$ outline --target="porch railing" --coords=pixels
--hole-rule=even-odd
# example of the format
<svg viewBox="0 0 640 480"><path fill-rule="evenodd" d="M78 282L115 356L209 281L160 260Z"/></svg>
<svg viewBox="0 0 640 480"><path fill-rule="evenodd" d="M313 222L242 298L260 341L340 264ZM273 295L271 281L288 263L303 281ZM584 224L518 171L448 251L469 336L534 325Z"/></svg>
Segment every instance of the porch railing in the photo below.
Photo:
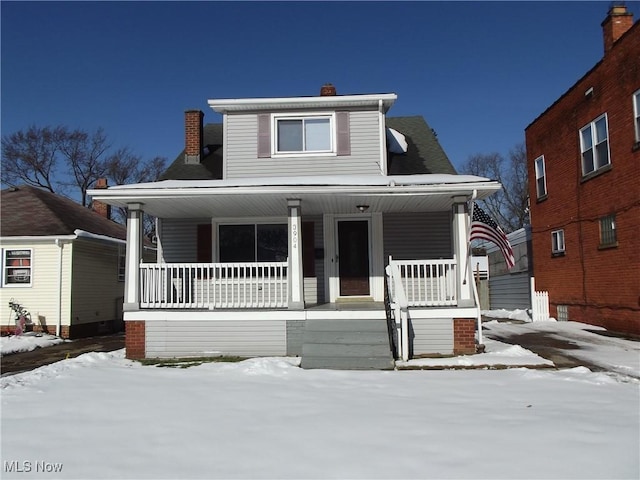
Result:
<svg viewBox="0 0 640 480"><path fill-rule="evenodd" d="M145 308L213 309L236 308L285 308L288 302L287 262L253 262L249 263L184 263L140 264L140 307Z"/></svg>
<svg viewBox="0 0 640 480"><path fill-rule="evenodd" d="M453 306L457 305L456 290L457 292L456 265L455 259L426 260L394 260L390 258L389 264L397 268L398 274L406 296L409 307L420 307Z"/></svg>

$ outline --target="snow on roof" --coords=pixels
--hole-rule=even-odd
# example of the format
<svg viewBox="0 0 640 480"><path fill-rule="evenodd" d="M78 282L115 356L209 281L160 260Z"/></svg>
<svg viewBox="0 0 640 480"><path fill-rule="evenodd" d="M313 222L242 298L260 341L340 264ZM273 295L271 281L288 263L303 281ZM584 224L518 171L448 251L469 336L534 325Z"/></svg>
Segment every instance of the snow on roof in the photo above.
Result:
<svg viewBox="0 0 640 480"><path fill-rule="evenodd" d="M393 176L373 175L339 175L317 176L292 176L243 178L216 180L171 180L125 185L112 186L107 190L129 190L150 188L155 189L234 187L267 186L403 186L454 185L474 183L496 182L487 178L470 175L436 174L423 174L421 175L397 175ZM102 192L91 191L90 195L95 195Z"/></svg>

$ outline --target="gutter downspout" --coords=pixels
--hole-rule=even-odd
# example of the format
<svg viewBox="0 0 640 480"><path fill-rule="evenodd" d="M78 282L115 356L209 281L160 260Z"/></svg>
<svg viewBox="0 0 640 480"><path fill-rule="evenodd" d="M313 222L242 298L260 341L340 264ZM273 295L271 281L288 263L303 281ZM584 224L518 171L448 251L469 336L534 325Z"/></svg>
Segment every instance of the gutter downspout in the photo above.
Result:
<svg viewBox="0 0 640 480"><path fill-rule="evenodd" d="M62 299L63 265L63 251L64 243L57 237L54 242L59 249L58 262L58 288L57 311L56 332L56 336L60 337L61 330L62 314Z"/></svg>

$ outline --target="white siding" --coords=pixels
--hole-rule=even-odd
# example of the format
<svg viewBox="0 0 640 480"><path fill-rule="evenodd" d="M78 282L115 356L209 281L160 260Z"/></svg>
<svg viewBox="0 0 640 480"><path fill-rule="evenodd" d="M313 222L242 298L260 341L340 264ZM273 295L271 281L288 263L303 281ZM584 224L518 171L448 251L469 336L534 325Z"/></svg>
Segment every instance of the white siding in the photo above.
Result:
<svg viewBox="0 0 640 480"><path fill-rule="evenodd" d="M441 354L439 355L449 355L453 354L454 343L453 336L453 320L450 318L439 318L421 319L413 318L410 320L411 328L410 337L413 338L413 356Z"/></svg>
<svg viewBox="0 0 640 480"><path fill-rule="evenodd" d="M226 320L191 321L187 320L165 321L147 321L145 328L145 350L147 358L161 358L228 355L247 356L278 356L287 354L286 335L286 320L271 319L259 320L249 320L236 319Z"/></svg>
<svg viewBox="0 0 640 480"><path fill-rule="evenodd" d="M74 241L74 249L72 275L72 311L73 325L118 320L121 314L124 291L124 281L118 281L118 245L113 243L90 241L79 239Z"/></svg>
<svg viewBox="0 0 640 480"><path fill-rule="evenodd" d="M452 242L451 221L449 212L422 212L420 213L385 213L383 217L384 246L385 264L390 254L395 260L431 259L452 258Z"/></svg>
<svg viewBox="0 0 640 480"><path fill-rule="evenodd" d="M57 325L59 313L58 309L59 295L58 285L59 279L59 248L55 245L53 240L48 240L45 244L41 241L25 242L14 242L10 240L3 242L2 249L33 249L32 260L32 285L28 287L0 287L0 318L3 325L14 325L14 314L9 308L8 303L12 299L30 312L34 323L42 322L51 327ZM65 244L63 249L62 278L62 306L61 325L69 325L71 316L70 311L70 286L71 258L73 251L73 244Z"/></svg>
<svg viewBox="0 0 640 480"><path fill-rule="evenodd" d="M226 153L224 178L312 175L353 174L381 174L379 115L377 111L351 111L350 116L350 130L351 156L308 156L265 158L257 158L257 114L228 114L226 118Z"/></svg>

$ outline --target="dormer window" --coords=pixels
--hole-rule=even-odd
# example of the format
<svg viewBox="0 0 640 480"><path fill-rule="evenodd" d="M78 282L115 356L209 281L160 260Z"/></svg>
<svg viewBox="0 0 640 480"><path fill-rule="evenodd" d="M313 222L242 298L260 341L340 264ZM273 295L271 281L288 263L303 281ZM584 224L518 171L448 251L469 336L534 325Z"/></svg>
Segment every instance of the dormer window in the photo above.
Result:
<svg viewBox="0 0 640 480"><path fill-rule="evenodd" d="M272 144L274 148L273 154L291 154L310 153L314 154L323 153L335 153L335 139L334 117L331 113L311 116L284 116L274 115L273 119L274 125L274 138Z"/></svg>

